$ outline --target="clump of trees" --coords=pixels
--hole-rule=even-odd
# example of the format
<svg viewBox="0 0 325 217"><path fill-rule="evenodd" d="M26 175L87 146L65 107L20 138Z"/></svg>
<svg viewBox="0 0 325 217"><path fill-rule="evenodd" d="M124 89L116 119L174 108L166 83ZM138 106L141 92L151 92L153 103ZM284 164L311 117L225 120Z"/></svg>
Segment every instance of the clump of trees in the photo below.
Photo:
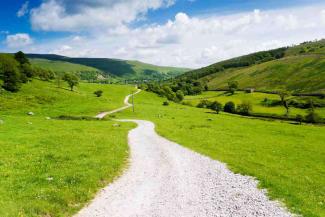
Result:
<svg viewBox="0 0 325 217"><path fill-rule="evenodd" d="M206 100L201 100L199 104L196 106L199 108L205 108L210 109L214 111L218 114L223 110L223 106L220 102L216 101L210 102L212 101Z"/></svg>
<svg viewBox="0 0 325 217"><path fill-rule="evenodd" d="M15 92L19 91L22 82L21 77L21 73L19 68L19 64L12 56L6 55L0 55L0 78L2 81L2 88L6 90L11 92Z"/></svg>
<svg viewBox="0 0 325 217"><path fill-rule="evenodd" d="M38 77L40 80L47 81L53 80L56 76L54 72L50 70L40 69L42 68L33 67L30 62L26 55L21 51L19 51L13 55L7 54L0 54L0 79L2 82L2 88L8 91L13 92L18 92L23 84L31 81L33 77Z"/></svg>
<svg viewBox="0 0 325 217"><path fill-rule="evenodd" d="M143 84L139 85L139 88L147 91L156 93L157 94L162 97L166 97L169 101L179 102L183 102L184 96L189 95L196 95L201 94L204 89L205 89L205 85L200 82L201 81L189 80L179 80L173 82L161 84L157 83L153 83Z"/></svg>
<svg viewBox="0 0 325 217"><path fill-rule="evenodd" d="M227 113L237 114L244 115L251 115L252 110L253 108L252 104L248 101L245 101L240 104L236 107L235 103L231 101L228 102L223 106L220 102L216 101L210 102L212 101L206 100L201 100L199 104L196 106L199 108L206 108L210 109L214 111L218 114L222 111L226 112Z"/></svg>

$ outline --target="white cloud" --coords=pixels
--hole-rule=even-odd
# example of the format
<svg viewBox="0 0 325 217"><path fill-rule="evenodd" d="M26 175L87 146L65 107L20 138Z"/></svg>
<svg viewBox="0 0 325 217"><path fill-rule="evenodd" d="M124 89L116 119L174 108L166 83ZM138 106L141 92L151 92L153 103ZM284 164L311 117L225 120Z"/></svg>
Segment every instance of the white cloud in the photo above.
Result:
<svg viewBox="0 0 325 217"><path fill-rule="evenodd" d="M20 33L12 35L7 35L6 40L6 45L10 48L18 48L25 47L32 44L33 42L32 38L28 35L30 34L23 33Z"/></svg>
<svg viewBox="0 0 325 217"><path fill-rule="evenodd" d="M318 5L316 6L267 11L255 10L250 12L223 16L216 16L212 15L203 17L192 17L184 13L180 13L176 14L174 19L160 25L156 24L135 28L131 28L125 24L99 29L92 29L86 34L79 36L77 34L70 37L47 42L33 47L38 52L49 52L72 56L107 57L111 58L132 59L136 59L153 64L192 67L201 67L222 60L246 54L257 51L270 49L299 43L308 40L320 39L325 37L325 5ZM63 49L62 45L66 45L70 47L69 49Z"/></svg>
<svg viewBox="0 0 325 217"><path fill-rule="evenodd" d="M28 13L29 1L26 1L21 7L17 13L17 17L21 17L27 14Z"/></svg>
<svg viewBox="0 0 325 217"><path fill-rule="evenodd" d="M34 29L49 31L78 31L88 29L111 27L114 27L129 23L138 19L149 11L164 7L170 7L174 2L174 0L147 0L143 1L133 0L76 0L72 2L71 0L46 0L37 8L31 9L31 22Z"/></svg>

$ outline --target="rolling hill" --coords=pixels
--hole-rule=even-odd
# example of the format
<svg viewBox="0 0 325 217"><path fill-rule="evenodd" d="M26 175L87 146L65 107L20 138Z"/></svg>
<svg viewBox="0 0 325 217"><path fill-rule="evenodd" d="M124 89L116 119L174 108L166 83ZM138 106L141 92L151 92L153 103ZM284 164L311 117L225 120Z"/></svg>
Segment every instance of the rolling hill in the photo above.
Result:
<svg viewBox="0 0 325 217"><path fill-rule="evenodd" d="M288 90L300 93L325 93L325 40L313 42L306 42L296 46L281 48L273 50L259 52L244 56L224 61L196 70L188 72L180 76L180 78L190 78L199 80L207 83L210 90L221 89L226 88L229 81L238 81L240 89L249 88L255 88L258 90L267 91Z"/></svg>
<svg viewBox="0 0 325 217"><path fill-rule="evenodd" d="M61 61L58 63L69 63L81 65L91 67L103 72L108 75L118 78L130 80L137 79L151 79L160 80L169 78L177 76L183 74L191 69L182 68L170 67L157 66L136 61L124 60L113 59L103 58L72 58L63 56L48 54L27 54L28 58L37 65L40 63L34 60L37 59L44 59L50 61ZM42 66L42 64L39 65Z"/></svg>

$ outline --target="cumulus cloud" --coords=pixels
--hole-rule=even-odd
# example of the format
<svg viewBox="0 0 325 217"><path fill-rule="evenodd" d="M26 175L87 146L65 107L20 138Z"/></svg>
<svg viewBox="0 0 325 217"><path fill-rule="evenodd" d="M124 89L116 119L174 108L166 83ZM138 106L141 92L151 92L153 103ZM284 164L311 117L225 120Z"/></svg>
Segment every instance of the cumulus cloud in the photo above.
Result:
<svg viewBox="0 0 325 217"><path fill-rule="evenodd" d="M21 7L17 13L17 17L21 17L27 14L28 13L29 3L27 0Z"/></svg>
<svg viewBox="0 0 325 217"><path fill-rule="evenodd" d="M148 0L144 1L132 0L77 0L73 1L69 0L44 0L40 6L31 10L31 22L34 29L49 31L77 31L89 29L108 27L114 27L129 23L136 20L140 17L144 15L150 10L155 10L159 8L171 6L174 2L174 0Z"/></svg>
<svg viewBox="0 0 325 217"><path fill-rule="evenodd" d="M308 40L319 39L325 37L325 5L321 6L316 6L267 11L260 10L223 16L217 16L213 15L201 17L197 16L193 17L181 12L175 15L174 19L168 21L162 24L154 24L133 28L123 23L123 24L95 31L91 31L81 36L77 33L67 38L63 38L48 42L34 47L39 52L48 52L74 56L105 57L125 59L135 59L154 64L190 67L195 68L205 66L218 61L258 51L296 44ZM71 47L68 49L61 49L63 44ZM74 13L77 13L78 9L74 9Z"/></svg>
<svg viewBox="0 0 325 217"><path fill-rule="evenodd" d="M16 33L18 34L11 35L7 35L6 40L6 45L10 48L18 48L25 47L32 44L33 42L32 38L28 35L30 34L22 33Z"/></svg>

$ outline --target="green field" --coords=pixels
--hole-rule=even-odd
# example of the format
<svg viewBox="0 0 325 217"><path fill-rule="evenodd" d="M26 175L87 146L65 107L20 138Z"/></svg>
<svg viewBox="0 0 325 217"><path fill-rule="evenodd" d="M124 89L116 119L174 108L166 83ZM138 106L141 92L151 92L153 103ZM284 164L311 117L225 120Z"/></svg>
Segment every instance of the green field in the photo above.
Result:
<svg viewBox="0 0 325 217"><path fill-rule="evenodd" d="M277 121L266 121L222 113L218 115L207 110L171 103L170 106L161 106L165 99L158 97L152 93L142 92L135 98L136 108L135 114L128 110L119 115L118 118L133 118L151 120L157 125L157 131L163 136L195 151L226 163L235 172L256 177L260 182L260 186L268 189L270 196L284 202L292 211L308 217L325 216L325 157L325 128L309 125L294 125Z"/></svg>
<svg viewBox="0 0 325 217"><path fill-rule="evenodd" d="M123 106L123 100L126 95L130 94L134 87L130 86L114 85L106 85L82 83L76 88L74 92L69 91L65 83L61 83L62 88L57 88L57 84L55 82L51 83L39 81L35 79L32 82L22 86L22 88L19 93L2 92L0 95L1 102L0 107L1 114L20 115L25 115L26 113L31 111L38 115L46 116L75 115L79 116L84 115L88 115L93 116L97 113L103 111L108 111ZM97 90L103 90L103 97L98 98L92 93Z"/></svg>
<svg viewBox="0 0 325 217"><path fill-rule="evenodd" d="M253 107L252 112L256 114L265 114L286 115L286 109L282 106L275 106L269 107L262 104L263 100L266 98L269 100L280 100L279 96L275 94L259 93L258 92L252 93L248 93L241 91L237 91L234 95L230 95L223 91L205 91L201 95L191 96L186 96L184 102L190 103L191 105L196 106L201 100L205 99L211 101L217 101L223 104L232 101L237 105L241 104L243 101L247 101L251 103ZM308 109L302 109L291 107L289 115L294 118L298 114L305 115L308 113ZM325 118L325 108L316 108L315 110L321 117ZM303 99L303 97L291 97L291 99ZM313 100L323 102L325 101L320 99L316 98Z"/></svg>
<svg viewBox="0 0 325 217"><path fill-rule="evenodd" d="M54 83L42 82L34 79L31 83L24 85L20 92L14 93L0 92L0 99L0 191L0 217L33 216L70 216L79 210L91 199L97 191L115 178L125 166L128 155L127 132L135 125L131 123L119 123L119 126L115 126L116 122L112 121L84 121L78 120L74 121L50 119L46 117L56 117L60 115L93 116L100 111L106 111L122 106L125 95L129 94L134 88L130 86L83 84L82 82L75 92L59 88ZM101 98L94 97L93 91L101 89L105 92ZM35 112L35 116L26 116L29 111Z"/></svg>
<svg viewBox="0 0 325 217"><path fill-rule="evenodd" d="M21 216L69 216L81 209L94 195L97 191L119 175L128 157L127 132L136 125L129 123L121 123L118 127L109 117L104 121L58 120L54 118L60 115L79 116L93 116L101 111L107 111L122 106L124 97L134 90L134 86L88 84L82 83L72 92L65 88L64 83L60 89L53 82L44 82L34 79L31 83L25 84L18 93L0 92L0 118L3 122L0 126L0 185L0 216L8 217ZM135 97L135 113L130 109L114 115L115 118L129 118L149 120L155 123L160 134L167 138L202 154L226 163L235 172L256 177L260 182L261 187L268 189L270 197L282 201L294 212L308 217L325 216L325 142L325 128L320 126L306 125L293 125L287 122L258 120L224 113L218 115L209 110L172 103L168 106L163 106L164 99L152 93L142 92ZM266 96L258 93L250 94L239 92L230 98L235 101L248 98L256 104ZM205 92L202 96L187 97L195 102L202 97L228 101L230 96L216 96L214 92ZM92 93L99 88L105 92L99 99ZM35 112L34 116L25 115L30 111ZM269 99L278 97L270 94Z"/></svg>

